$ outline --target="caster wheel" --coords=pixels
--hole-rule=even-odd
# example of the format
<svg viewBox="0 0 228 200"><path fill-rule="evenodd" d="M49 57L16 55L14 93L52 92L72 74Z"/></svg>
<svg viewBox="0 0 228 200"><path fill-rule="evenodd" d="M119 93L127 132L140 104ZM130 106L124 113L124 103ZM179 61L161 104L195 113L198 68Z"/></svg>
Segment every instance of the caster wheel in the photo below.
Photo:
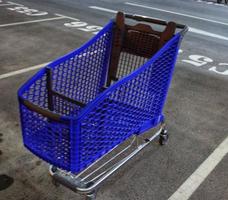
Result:
<svg viewBox="0 0 228 200"><path fill-rule="evenodd" d="M60 185L56 180L55 181L53 177L52 179L52 183L55 187L59 187Z"/></svg>
<svg viewBox="0 0 228 200"><path fill-rule="evenodd" d="M166 129L163 129L160 134L159 140L159 144L162 145L163 145L167 144L169 137L168 133Z"/></svg>
<svg viewBox="0 0 228 200"><path fill-rule="evenodd" d="M92 193L86 195L86 200L95 200L96 198L96 192L92 192Z"/></svg>

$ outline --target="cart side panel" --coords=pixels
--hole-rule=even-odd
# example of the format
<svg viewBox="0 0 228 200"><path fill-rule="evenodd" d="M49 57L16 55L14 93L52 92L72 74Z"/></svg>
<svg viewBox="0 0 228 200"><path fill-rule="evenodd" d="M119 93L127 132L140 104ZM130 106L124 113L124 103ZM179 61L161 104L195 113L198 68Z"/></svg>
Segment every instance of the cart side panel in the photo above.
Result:
<svg viewBox="0 0 228 200"><path fill-rule="evenodd" d="M81 116L81 136L79 162L81 170L103 155L115 146L119 144L134 134L139 134L149 128L156 126L162 119L162 111L164 104L176 59L179 46L180 35L177 34L152 58L141 67L128 76L118 81L105 91L105 93L98 97L97 100L90 104Z"/></svg>
<svg viewBox="0 0 228 200"><path fill-rule="evenodd" d="M101 89L105 84L106 78L111 46L112 42L112 28L113 24L111 21L98 35L97 37L91 40L89 44L79 51L77 50L66 56L60 59L57 64L54 63L50 65L53 69L53 89L57 92L67 97L80 102L86 104L95 98L103 90Z"/></svg>
<svg viewBox="0 0 228 200"><path fill-rule="evenodd" d="M101 90L105 83L112 39L112 31L113 23L111 20L100 32L84 45L80 48L50 63L47 68L42 69L21 87L18 92L23 140L26 147L39 157L56 166L66 170L77 171L78 149L77 142L81 142L77 132L77 120L75 120L84 104L94 99Z"/></svg>

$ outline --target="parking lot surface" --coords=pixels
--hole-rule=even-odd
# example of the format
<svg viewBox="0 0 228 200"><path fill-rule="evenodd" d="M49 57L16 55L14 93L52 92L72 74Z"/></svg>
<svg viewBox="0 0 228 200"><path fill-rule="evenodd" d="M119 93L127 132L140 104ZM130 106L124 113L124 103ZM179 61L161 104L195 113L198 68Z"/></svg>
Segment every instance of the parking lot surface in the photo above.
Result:
<svg viewBox="0 0 228 200"><path fill-rule="evenodd" d="M228 115L228 56L228 6L212 4L202 1L194 1L172 0L162 1L158 0L128 1L119 0L114 2L109 0L81 1L66 0L56 1L52 0L40 1L12 0L14 1L0 0L0 35L1 39L0 52L0 89L1 93L0 110L0 178L7 176L10 183L8 187L4 188L4 181L0 181L0 199L6 200L38 200L83 199L84 197L74 193L67 188L54 186L48 173L48 164L36 157L23 147L19 119L17 96L17 89L38 70L49 62L79 47L97 33L110 19L114 18L116 11L145 15L170 21L174 21L188 25L190 29L183 42L179 55L164 112L170 137L169 143L165 146L160 147L156 141L140 153L109 179L99 190L97 199L106 200L153 200L177 199L204 200L228 200ZM216 165L212 168L207 159L216 152ZM199 169L200 173L197 180L189 182L189 177ZM180 194L185 190L187 194ZM94 29L88 29L92 25Z"/></svg>

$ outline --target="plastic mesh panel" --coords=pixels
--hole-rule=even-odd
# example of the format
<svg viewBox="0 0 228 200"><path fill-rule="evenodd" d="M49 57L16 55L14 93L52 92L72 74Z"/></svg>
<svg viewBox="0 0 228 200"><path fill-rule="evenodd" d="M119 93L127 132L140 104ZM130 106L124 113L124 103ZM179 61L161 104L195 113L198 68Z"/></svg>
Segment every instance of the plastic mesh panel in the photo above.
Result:
<svg viewBox="0 0 228 200"><path fill-rule="evenodd" d="M95 41L85 49L81 51L76 54L74 53L66 59L62 59L61 63L55 66L53 72L53 84L54 90L72 99L82 102L86 104L95 98L97 94L101 92L101 87L104 86L109 56L109 51L111 44L111 34L112 30L110 25L108 30Z"/></svg>
<svg viewBox="0 0 228 200"><path fill-rule="evenodd" d="M87 103L95 98L101 91L101 89L105 82L108 62L110 52L109 51L111 45L112 29L112 23L110 23L103 29L103 33L92 42L87 44L82 48L71 53L65 56L50 64L50 66L52 69L52 80L53 90L61 94L74 100L76 100L86 104ZM42 108L48 109L47 90L47 76L45 70L42 71L31 84L22 94L23 98L34 104L38 105ZM81 108L74 103L70 102L65 99L55 95L53 95L53 102L54 112L67 116L77 116Z"/></svg>
<svg viewBox="0 0 228 200"><path fill-rule="evenodd" d="M124 40L123 41L122 47L118 64L116 78L120 79L121 78L129 74L141 66L158 51L159 41L159 36L152 34L145 33L133 30L132 31L130 27L129 30L126 31Z"/></svg>
<svg viewBox="0 0 228 200"><path fill-rule="evenodd" d="M121 52L120 55L117 71L117 78L119 79L129 74L135 70L136 69L143 65L148 59L144 57L134 55L129 53L123 52Z"/></svg>
<svg viewBox="0 0 228 200"><path fill-rule="evenodd" d="M80 148L80 168L83 168L88 165L111 149L111 148L120 143L133 134L139 134L141 129L148 123L154 123L150 125L156 125L160 116L162 115L162 110L167 93L168 87L174 66L176 58L179 40L179 36L174 37L163 50L163 51L154 58L150 60L139 70L130 75L130 78L126 77L123 81L118 82L106 91L106 94L102 100L97 104L93 108L84 118L81 123L81 140L79 150Z"/></svg>
<svg viewBox="0 0 228 200"><path fill-rule="evenodd" d="M25 106L21 105L21 114L23 133L23 137L24 143L31 151L45 160L57 166L61 167L65 169L70 170L70 148L71 150L70 143L70 127L68 124L64 124L52 121L45 117L35 112L29 110Z"/></svg>
<svg viewBox="0 0 228 200"><path fill-rule="evenodd" d="M61 98L60 96L54 95L53 94L53 99L54 111L58 113L60 113L67 116L72 116L76 117L79 113L79 112L81 109L81 107L77 105L76 104L66 100L66 99Z"/></svg>
<svg viewBox="0 0 228 200"><path fill-rule="evenodd" d="M38 105L43 108L47 108L48 107L47 98L47 91L46 87L47 81L46 75L44 71L44 70L38 75L36 80L34 80L30 86L26 88L22 95L23 99L25 99L37 105Z"/></svg>

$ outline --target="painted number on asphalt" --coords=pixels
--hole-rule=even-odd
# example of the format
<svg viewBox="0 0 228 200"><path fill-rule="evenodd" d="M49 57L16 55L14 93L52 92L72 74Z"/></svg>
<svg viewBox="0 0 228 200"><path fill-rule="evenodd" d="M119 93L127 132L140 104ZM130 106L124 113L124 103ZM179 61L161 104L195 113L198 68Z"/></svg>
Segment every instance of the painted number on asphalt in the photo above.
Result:
<svg viewBox="0 0 228 200"><path fill-rule="evenodd" d="M64 23L64 26L71 28L77 28L79 30L87 32L93 32L91 33L96 34L104 27L93 25L88 25L88 23L80 21L80 20L71 22L67 23Z"/></svg>
<svg viewBox="0 0 228 200"><path fill-rule="evenodd" d="M41 16L49 14L47 13L49 12L39 11L35 9L32 9L22 5L23 6L18 6L11 8L6 8L9 10L24 14L30 16Z"/></svg>
<svg viewBox="0 0 228 200"><path fill-rule="evenodd" d="M226 70L222 70L221 71L219 70L218 72L218 68L220 67L214 66L210 68L209 67L209 71L212 71L218 74L224 75L228 75L228 63L221 63L217 64L221 67L222 65L224 67L225 65L227 69Z"/></svg>
<svg viewBox="0 0 228 200"><path fill-rule="evenodd" d="M212 59L205 56L199 55L190 55L189 58L189 60L182 60L182 62L188 63L193 65L197 67L200 67L207 64L208 63L212 63L213 61Z"/></svg>
<svg viewBox="0 0 228 200"><path fill-rule="evenodd" d="M196 67L201 67L207 65L208 63L212 63L214 62L213 59L210 58L202 55L191 55L187 57L190 59L185 59L181 60L181 61L192 65ZM208 68L209 71L216 73L220 75L224 75L228 76L228 63L219 63L218 66L213 66ZM183 53L183 50L181 49L180 48L179 53Z"/></svg>
<svg viewBox="0 0 228 200"><path fill-rule="evenodd" d="M226 6L221 2L222 3L211 2L213 1L201 0L195 0L196 2L201 3L205 3L211 5L222 6Z"/></svg>

